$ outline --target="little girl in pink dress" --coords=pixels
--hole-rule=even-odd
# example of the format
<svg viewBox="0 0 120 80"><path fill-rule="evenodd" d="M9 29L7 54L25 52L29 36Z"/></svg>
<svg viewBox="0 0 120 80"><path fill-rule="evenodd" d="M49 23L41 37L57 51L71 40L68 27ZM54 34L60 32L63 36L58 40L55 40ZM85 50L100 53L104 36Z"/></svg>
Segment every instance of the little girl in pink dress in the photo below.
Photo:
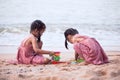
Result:
<svg viewBox="0 0 120 80"><path fill-rule="evenodd" d="M91 37L79 35L78 31L76 29L70 28L68 29L64 32L64 34L66 39L65 42L65 46L68 50L67 44L67 40L68 41L74 45L75 55L75 60L78 60L76 59L81 58L85 60L85 64L90 64L90 63L98 65L99 64L108 63L108 58L105 53L101 46L100 45L94 38L89 38Z"/></svg>
<svg viewBox="0 0 120 80"><path fill-rule="evenodd" d="M41 21L40 20L36 20L31 24L30 35L28 37L23 40L19 48L18 47L17 59L18 63L27 64L45 64L50 62L50 60L44 57L43 58L43 54L49 54L51 55L55 53L53 51L49 51L43 50L41 49L42 45L42 41L40 39L42 34L45 30L46 28L45 24Z"/></svg>

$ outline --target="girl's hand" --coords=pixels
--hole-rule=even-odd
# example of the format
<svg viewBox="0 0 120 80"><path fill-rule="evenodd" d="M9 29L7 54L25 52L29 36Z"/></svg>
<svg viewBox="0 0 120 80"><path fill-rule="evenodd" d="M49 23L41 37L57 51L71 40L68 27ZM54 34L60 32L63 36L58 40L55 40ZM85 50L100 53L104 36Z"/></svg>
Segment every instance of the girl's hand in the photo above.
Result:
<svg viewBox="0 0 120 80"><path fill-rule="evenodd" d="M75 52L75 60L77 60L79 55L77 54L79 53Z"/></svg>
<svg viewBox="0 0 120 80"><path fill-rule="evenodd" d="M49 55L51 56L55 54L53 51L50 51Z"/></svg>

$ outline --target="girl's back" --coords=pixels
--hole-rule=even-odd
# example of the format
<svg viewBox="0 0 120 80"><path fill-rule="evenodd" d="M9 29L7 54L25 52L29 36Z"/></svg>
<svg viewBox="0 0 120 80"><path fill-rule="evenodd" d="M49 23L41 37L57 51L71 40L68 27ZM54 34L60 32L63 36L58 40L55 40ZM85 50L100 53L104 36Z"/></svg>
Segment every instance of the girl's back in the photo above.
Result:
<svg viewBox="0 0 120 80"><path fill-rule="evenodd" d="M33 36L31 33L29 36L22 41L20 47L18 48L18 52L17 56L18 62L23 63L30 63L31 60L36 54L33 49L33 47L31 43L30 44L30 40ZM39 46L42 46L42 43L40 41L41 45L40 43ZM41 56L42 56L42 55L41 54Z"/></svg>
<svg viewBox="0 0 120 80"><path fill-rule="evenodd" d="M79 38L81 37L84 38L83 40L78 43L75 43L74 45L74 49L78 52L76 53L82 54L82 55L86 61L94 64L100 64L108 62L108 59L104 51L99 43L93 38L88 37L84 36L79 36L81 35L77 34L73 37L76 38L80 37Z"/></svg>

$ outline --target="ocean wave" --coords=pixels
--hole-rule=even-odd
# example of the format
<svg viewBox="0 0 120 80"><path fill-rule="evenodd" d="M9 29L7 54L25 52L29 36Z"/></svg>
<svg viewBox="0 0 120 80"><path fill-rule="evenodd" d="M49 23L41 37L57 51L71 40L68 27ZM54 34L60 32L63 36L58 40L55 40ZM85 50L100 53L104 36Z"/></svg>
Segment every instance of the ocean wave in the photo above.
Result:
<svg viewBox="0 0 120 80"><path fill-rule="evenodd" d="M95 38L103 45L115 45L119 46L120 44L120 34L119 36L120 32L120 27L117 23L117 25L106 25L100 24L102 25L98 24L46 24L47 28L44 34L43 35L43 41L45 41L45 44L49 45L47 46L52 46L53 44L57 44L59 45L57 46L62 45L57 43L63 43L64 45L64 31L68 28L76 28L79 32L81 35L85 35L90 36ZM30 29L30 25L28 24L13 24L9 25L0 25L0 45L19 45L23 38L24 39L29 33Z"/></svg>
<svg viewBox="0 0 120 80"><path fill-rule="evenodd" d="M29 31L29 27L24 25L25 26L20 27L16 25L17 26L13 25L9 25L11 26L8 25L6 26L0 26L0 34L7 33L21 33L28 32Z"/></svg>

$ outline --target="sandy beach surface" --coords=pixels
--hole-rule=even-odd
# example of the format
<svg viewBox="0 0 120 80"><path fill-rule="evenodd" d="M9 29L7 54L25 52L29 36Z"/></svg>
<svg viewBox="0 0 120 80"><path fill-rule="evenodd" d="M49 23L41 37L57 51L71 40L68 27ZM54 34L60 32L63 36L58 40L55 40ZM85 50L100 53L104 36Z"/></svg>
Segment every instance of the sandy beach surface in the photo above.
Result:
<svg viewBox="0 0 120 80"><path fill-rule="evenodd" d="M84 65L80 63L78 64L69 64L65 63L57 64L39 65L33 65L17 64L18 65L9 64L6 62L12 59L15 59L16 55L17 54L0 54L0 80L120 80L120 52L115 52L115 51L113 52L106 52L109 58L110 63L105 64L101 65L95 65L91 64L87 65ZM68 56L67 58L68 54L63 54L60 56L64 57L64 58L60 60L64 61L65 60L65 57L67 57L66 61L72 61L74 59L73 54L69 54L69 58Z"/></svg>

